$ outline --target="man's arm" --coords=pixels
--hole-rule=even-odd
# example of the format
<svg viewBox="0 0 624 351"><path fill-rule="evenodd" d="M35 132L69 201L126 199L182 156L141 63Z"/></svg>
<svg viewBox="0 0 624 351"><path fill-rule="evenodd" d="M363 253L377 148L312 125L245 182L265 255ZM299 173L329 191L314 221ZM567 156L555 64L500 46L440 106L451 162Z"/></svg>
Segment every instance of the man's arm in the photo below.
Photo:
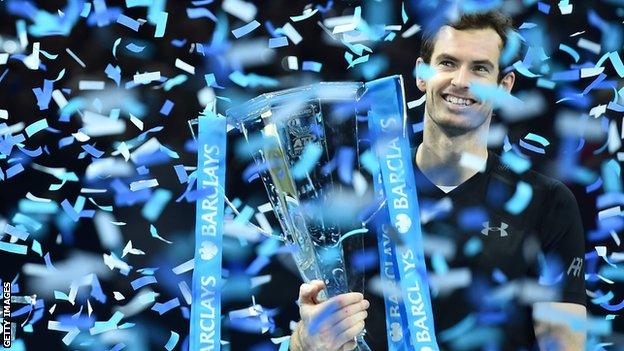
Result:
<svg viewBox="0 0 624 351"><path fill-rule="evenodd" d="M573 303L555 302L539 302L533 304L533 318L535 334L541 350L548 350L571 351L585 350L586 334L586 310L585 306ZM555 348L551 347L555 344Z"/></svg>

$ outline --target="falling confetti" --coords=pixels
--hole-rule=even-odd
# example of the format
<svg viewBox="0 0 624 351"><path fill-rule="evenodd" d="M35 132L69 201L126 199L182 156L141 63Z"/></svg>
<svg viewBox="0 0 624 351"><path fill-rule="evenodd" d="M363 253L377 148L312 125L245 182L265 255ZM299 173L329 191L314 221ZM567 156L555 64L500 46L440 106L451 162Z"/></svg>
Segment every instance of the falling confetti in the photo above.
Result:
<svg viewBox="0 0 624 351"><path fill-rule="evenodd" d="M0 279L12 289L12 350L72 350L81 347L110 350L189 349L189 329L193 292L191 277L195 267L193 239L195 201L210 197L198 184L196 126L187 123L214 104L218 116L261 94L323 82L366 81L396 74L403 75L410 138L417 140L428 127L422 116L435 100L417 89L416 77L431 85L440 77L432 62L416 64L420 36L460 11L477 12L501 7L501 1L466 1L449 7L445 2L371 2L358 5L335 1L310 3L197 0L186 2L160 0L68 1L62 5L6 0L0 3L0 182L0 250L4 263ZM562 268L569 275L583 259L588 317L581 327L588 331L588 349L609 349L622 335L621 311L624 307L622 238L624 201L622 178L624 90L622 7L618 2L523 1L511 10L517 23L501 53L501 75L513 71L517 80L511 93L500 86L471 82L469 93L496 107L488 146L501 156L501 166L520 181L488 197L489 204L517 217L528 210L541 191L525 181L535 170L564 182L576 198L582 217L586 242L585 255ZM262 183L273 165L252 150L272 148L262 133L251 135L229 120L225 216L223 245L203 247L206 258L223 251L221 349L240 350L288 349L292 329L288 322L299 319L296 303L299 273L289 261L300 249L289 242L288 229L279 220L281 203L270 203ZM480 293L482 308L438 332L438 339L457 349L497 349L492 343L502 337L494 326L512 318L504 311L492 311L490 304L503 304L515 298L531 302L552 292L534 281L523 287L498 267L489 278L495 286L485 286L464 267L453 267L453 257L479 258L494 239L503 237L509 225L489 218L484 208L475 207L458 212L458 228L437 228L448 238L463 230L476 234L460 243L425 234L424 250L429 262L432 295L443 296L471 287ZM368 222L386 203L364 204L382 165L368 146L370 136L362 134L363 149L344 148L331 157L318 143L303 143L290 167L294 187L307 186L317 169L354 189L321 205L285 196L289 204L297 203L310 217L325 215L337 224L356 221L369 225L338 232L336 247L376 237ZM377 250L366 248L349 257L348 271L373 276L369 283L353 289L383 297ZM452 214L454 204L448 199L419 203L422 224L433 223ZM362 122L368 118L362 105L314 106L325 116L340 119L353 113ZM487 161L466 151L458 161L466 170L484 172ZM545 256L542 282L556 283L558 263ZM294 124L276 140L282 143L305 134ZM258 112L265 118L282 118L289 112L274 108ZM315 128L314 140L336 137L330 129ZM570 317L555 311L541 313L556 322ZM328 316L321 314L311 325L317 329ZM539 251L526 244L526 258ZM387 236L397 240L398 234L389 229Z"/></svg>

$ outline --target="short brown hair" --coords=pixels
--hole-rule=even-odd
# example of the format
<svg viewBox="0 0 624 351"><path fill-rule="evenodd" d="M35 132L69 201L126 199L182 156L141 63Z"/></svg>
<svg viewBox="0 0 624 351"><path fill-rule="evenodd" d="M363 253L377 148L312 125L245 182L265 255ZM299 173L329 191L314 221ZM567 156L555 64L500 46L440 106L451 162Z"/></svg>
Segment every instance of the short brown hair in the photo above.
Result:
<svg viewBox="0 0 624 351"><path fill-rule="evenodd" d="M451 27L457 30L484 29L490 28L496 31L502 40L502 45L501 50L506 46L508 34L514 28L512 18L498 11L489 11L487 12L462 14L456 21L443 24ZM441 26L431 30L425 31L422 38L420 55L423 59L425 63L429 64L432 57L434 47L437 35ZM499 79L501 78L502 68L499 67Z"/></svg>

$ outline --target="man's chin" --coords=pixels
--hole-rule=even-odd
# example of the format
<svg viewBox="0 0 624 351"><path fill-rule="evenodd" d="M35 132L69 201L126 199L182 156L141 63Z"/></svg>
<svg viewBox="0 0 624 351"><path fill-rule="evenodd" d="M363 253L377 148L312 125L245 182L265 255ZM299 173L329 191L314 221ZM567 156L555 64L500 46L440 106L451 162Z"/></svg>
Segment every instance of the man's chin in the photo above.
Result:
<svg viewBox="0 0 624 351"><path fill-rule="evenodd" d="M454 118L441 121L438 123L436 123L446 134L454 136L464 134L478 129L481 124L477 125L474 124L474 120L470 120L470 116L460 116L462 117L455 116Z"/></svg>

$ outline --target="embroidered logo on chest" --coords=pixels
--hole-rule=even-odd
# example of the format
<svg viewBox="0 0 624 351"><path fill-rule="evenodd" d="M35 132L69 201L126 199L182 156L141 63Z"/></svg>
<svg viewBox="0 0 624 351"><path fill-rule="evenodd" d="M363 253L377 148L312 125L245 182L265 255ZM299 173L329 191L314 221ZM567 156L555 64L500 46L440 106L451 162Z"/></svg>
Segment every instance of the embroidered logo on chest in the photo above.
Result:
<svg viewBox="0 0 624 351"><path fill-rule="evenodd" d="M504 222L500 222L500 226L490 226L490 223L491 222L487 221L483 223L482 222L483 228L481 231L482 235L489 236L490 234L495 235L499 235L500 237L504 237L508 236L507 228L510 226L508 224Z"/></svg>

